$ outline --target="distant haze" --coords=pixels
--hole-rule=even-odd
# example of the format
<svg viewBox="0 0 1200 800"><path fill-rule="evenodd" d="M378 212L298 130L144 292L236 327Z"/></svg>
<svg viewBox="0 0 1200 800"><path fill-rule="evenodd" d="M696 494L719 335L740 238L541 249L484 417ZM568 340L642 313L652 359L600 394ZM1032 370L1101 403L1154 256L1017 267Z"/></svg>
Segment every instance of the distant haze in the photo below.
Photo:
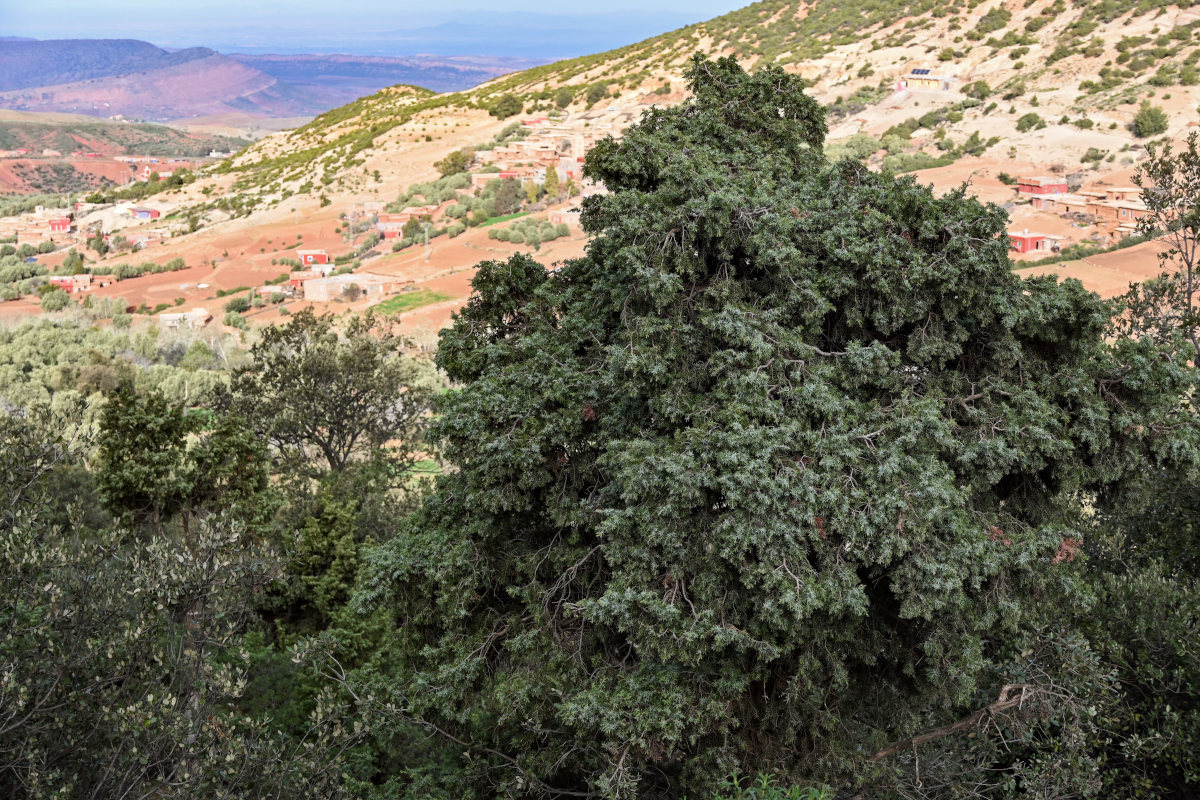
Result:
<svg viewBox="0 0 1200 800"><path fill-rule="evenodd" d="M510 0L485 4L470 0L444 0L439 3L375 0L347 3L266 0L257 3L211 0L204 2L152 3L141 0L106 0L100 3L77 0L46 0L36 3L0 3L0 35L42 38L139 38L168 48L204 46L228 53L343 53L396 56L419 54L506 56L543 61L583 55L617 47L731 11L748 3L735 0L656 0L595 4L593 13L576 13L576 5L546 0Z"/></svg>

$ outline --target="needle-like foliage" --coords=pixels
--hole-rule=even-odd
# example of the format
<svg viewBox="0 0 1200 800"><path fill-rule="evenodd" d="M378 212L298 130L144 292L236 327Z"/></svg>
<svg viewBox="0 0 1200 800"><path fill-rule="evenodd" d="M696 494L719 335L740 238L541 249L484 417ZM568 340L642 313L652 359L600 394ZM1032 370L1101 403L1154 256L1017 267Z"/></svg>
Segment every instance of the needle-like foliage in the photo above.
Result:
<svg viewBox="0 0 1200 800"><path fill-rule="evenodd" d="M871 775L870 756L972 698L994 638L1021 627L1041 597L1069 595L1081 496L1121 482L1148 461L1188 449L1182 438L1162 435L1180 420L1186 366L1147 341L1112 346L1103 339L1110 309L1076 282L1018 278L1011 272L1003 212L956 191L940 196L911 180L879 176L852 162L824 163L824 113L793 76L771 67L748 76L733 60L696 60L690 72L693 101L650 113L619 142L603 141L590 154L586 169L612 192L586 202L583 224L593 236L586 255L552 272L525 256L480 265L475 296L442 339L438 362L461 387L443 401L435 431L453 465L401 535L377 551L359 604L393 611L397 630L388 665L360 676L398 724L420 726L450 747L460 792L519 797L701 797L730 773L766 771L807 783Z"/></svg>

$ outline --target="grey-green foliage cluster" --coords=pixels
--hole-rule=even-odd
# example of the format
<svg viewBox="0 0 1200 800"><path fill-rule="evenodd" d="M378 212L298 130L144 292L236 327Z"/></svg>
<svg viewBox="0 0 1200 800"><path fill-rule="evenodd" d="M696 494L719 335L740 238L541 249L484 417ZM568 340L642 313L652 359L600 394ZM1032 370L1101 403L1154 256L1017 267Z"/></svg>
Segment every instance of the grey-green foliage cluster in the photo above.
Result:
<svg viewBox="0 0 1200 800"><path fill-rule="evenodd" d="M12 254L0 257L0 301L16 299L22 295L33 292L39 286L46 282L43 276L47 275L48 271L46 267L36 262L28 263L25 258Z"/></svg>
<svg viewBox="0 0 1200 800"><path fill-rule="evenodd" d="M488 142L483 144L477 145L474 149L477 151L484 151L491 150L498 146L521 140L527 137L529 130L519 122L515 122L506 126Z"/></svg>
<svg viewBox="0 0 1200 800"><path fill-rule="evenodd" d="M214 332L167 332L151 327L136 331L93 327L85 309L81 309L77 316L60 319L38 319L12 326L0 327L0 405L9 408L50 408L61 411L89 398L95 400L128 380L145 389L157 389L173 400L203 401L228 380L224 370L244 357L225 336ZM107 317L119 309L101 309Z"/></svg>
<svg viewBox="0 0 1200 800"><path fill-rule="evenodd" d="M539 220L531 218L523 218L504 228L491 228L488 233L489 238L500 241L529 244L536 247L544 242L548 242L561 237L569 236L569 229L567 225L561 223L557 225L546 220Z"/></svg>
<svg viewBox="0 0 1200 800"><path fill-rule="evenodd" d="M454 465L399 536L376 550L358 607L389 614L398 633L388 660L358 674L359 694L388 705L394 725L412 725L448 745L440 766L449 792L470 795L595 793L605 797L706 796L730 773L775 772L789 782L855 787L904 777L905 738L953 719L999 693L1010 644L1045 619L1041 603L1087 595L1074 561L1085 525L1079 498L1130 484L1150 465L1194 462L1195 426L1183 403L1193 378L1184 360L1145 341L1105 341L1110 308L1075 282L1014 277L1004 240L1005 214L955 191L939 197L911 180L879 176L850 161L824 162L824 115L793 78L771 67L747 77L733 60L696 61L690 73L694 101L649 114L621 140L598 143L586 167L612 194L586 201L583 224L593 237L587 254L552 273L525 255L480 265L472 301L442 338L437 362L461 388L444 397L434 432ZM1067 695L1038 690L1025 729L1072 709ZM1070 767L1091 775L1099 762L1088 753Z"/></svg>
<svg viewBox="0 0 1200 800"><path fill-rule="evenodd" d="M226 502L266 486L259 444L224 425L208 431L155 394L145 403L128 394L107 404L99 437L88 433L77 408L50 414L5 410L0 416L0 503L5 511L0 519L0 588L8 600L5 637L0 642L0 792L33 800L121 796L262 798L339 796L340 716L314 720L303 748L268 720L234 710L250 676L242 636L253 598L269 585L282 564L278 553L237 514L214 513ZM105 513L118 511L108 487L123 486L144 497L147 484L165 486L187 475L194 519L180 531L164 529L161 514L151 534ZM114 450L139 451L138 471L114 466ZM119 443L117 449L102 429L118 417ZM188 454L188 433L201 437Z"/></svg>
<svg viewBox="0 0 1200 800"><path fill-rule="evenodd" d="M394 212L401 211L404 207L417 203L424 205L437 205L454 198L459 194L459 190L468 188L471 184L469 175L463 173L458 173L426 183L412 184L396 201L388 205L388 210Z"/></svg>
<svg viewBox="0 0 1200 800"><path fill-rule="evenodd" d="M368 319L338 321L301 311L292 324L269 332L254 346L231 388L222 368L217 392L201 390L198 372L244 363L185 335L106 333L47 322L17 328L0 345L0 353L33 383L59 389L48 406L33 394L4 393L0 416L0 587L8 601L0 664L0 795L41 800L124 796L249 799L362 797L372 785L376 764L420 763L420 746L410 756L385 743L367 746L363 718L350 714L349 697L317 670L294 661L292 644L330 624L368 650L381 645L380 628L342 613L364 548L388 534L413 488L417 441L437 379L429 365L402 354L406 341ZM103 391L87 394L64 388L79 379L80 359L105 368ZM154 361L176 364L190 385L174 398Z"/></svg>

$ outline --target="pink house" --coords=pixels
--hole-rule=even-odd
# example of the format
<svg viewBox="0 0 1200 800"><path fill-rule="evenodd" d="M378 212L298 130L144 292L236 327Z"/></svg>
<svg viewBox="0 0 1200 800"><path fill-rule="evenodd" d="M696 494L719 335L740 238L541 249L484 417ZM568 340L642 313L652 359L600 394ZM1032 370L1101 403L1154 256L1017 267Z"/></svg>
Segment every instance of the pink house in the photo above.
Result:
<svg viewBox="0 0 1200 800"><path fill-rule="evenodd" d="M51 233L66 233L70 231L72 220L66 217L61 218L53 218L48 221L49 228Z"/></svg>
<svg viewBox="0 0 1200 800"><path fill-rule="evenodd" d="M1069 193L1069 187L1065 180L1059 178L1046 176L1032 176L1028 177L1018 177L1017 188L1018 193L1039 195Z"/></svg>
<svg viewBox="0 0 1200 800"><path fill-rule="evenodd" d="M92 289L93 276L89 274L77 274L79 275L59 276L49 276L49 284L57 286L72 295Z"/></svg>
<svg viewBox="0 0 1200 800"><path fill-rule="evenodd" d="M1058 248L1058 243L1066 237L1056 235L1034 232L1026 229L1020 232L1010 231L1009 235L1011 242L1011 247L1014 251L1023 253L1032 252L1050 252Z"/></svg>
<svg viewBox="0 0 1200 800"><path fill-rule="evenodd" d="M330 259L326 251L322 249L314 249L310 250L296 250L298 259L305 265L318 264L328 264Z"/></svg>

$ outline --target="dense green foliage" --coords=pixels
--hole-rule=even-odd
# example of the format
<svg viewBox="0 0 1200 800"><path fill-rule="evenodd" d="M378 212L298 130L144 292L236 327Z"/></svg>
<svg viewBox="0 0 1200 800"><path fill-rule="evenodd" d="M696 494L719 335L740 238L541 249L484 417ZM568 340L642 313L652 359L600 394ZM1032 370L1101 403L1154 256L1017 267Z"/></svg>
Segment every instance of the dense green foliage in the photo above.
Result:
<svg viewBox="0 0 1200 800"><path fill-rule="evenodd" d="M1136 135L1141 138L1146 138L1158 135L1167 131L1168 125L1168 119L1166 114L1161 108L1152 105L1146 100L1141 106L1133 121L1133 128Z"/></svg>
<svg viewBox="0 0 1200 800"><path fill-rule="evenodd" d="M387 702L393 723L424 728L451 748L442 768L448 790L460 796L523 793L552 797L590 791L613 797L705 796L730 772L770 771L794 781L845 785L905 776L887 746L998 694L1010 646L1046 620L1038 596L1082 603L1087 592L1073 561L1083 534L1079 497L1131 484L1146 464L1188 462L1197 437L1182 403L1191 372L1148 342L1105 343L1108 307L1076 284L1013 277L1003 237L1005 215L955 192L941 197L910 181L878 176L849 161L825 164L823 114L792 77L768 68L751 77L727 60L694 64L691 104L651 112L621 140L598 143L586 169L613 192L585 203L589 253L552 274L526 256L480 265L476 297L443 337L437 361L462 388L443 399L435 431L454 470L398 535L375 552L360 608L388 611L396 628L388 663L360 673L357 692ZM1040 684L1030 696L1030 713L1051 714L1066 704ZM1030 767L1031 783L1050 780Z"/></svg>
<svg viewBox="0 0 1200 800"><path fill-rule="evenodd" d="M300 310L283 326L245 333L248 352L221 334L130 329L105 299L0 333L0 589L10 601L0 645L0 794L65 799L106 796L493 800L578 797L717 800L855 798L1193 797L1200 778L1200 658L1195 650L1200 419L1196 412L1198 143L1154 150L1136 177L1152 210L1142 233L1165 236L1164 275L1112 304L1054 277L1017 278L1008 257L1005 213L956 191L940 195L888 169L916 127L936 127L953 109L826 149L824 112L784 70L697 59L689 74L694 98L595 146L586 171L612 191L584 201L587 254L549 270L525 254L479 265L473 299L443 334L437 360L452 389L380 314L339 319ZM455 208L462 227L525 197L516 181L496 181ZM457 192L453 175L401 198ZM431 300L415 291L379 308L393 313ZM883 148L884 173L858 163ZM507 231L544 231L528 217Z"/></svg>

